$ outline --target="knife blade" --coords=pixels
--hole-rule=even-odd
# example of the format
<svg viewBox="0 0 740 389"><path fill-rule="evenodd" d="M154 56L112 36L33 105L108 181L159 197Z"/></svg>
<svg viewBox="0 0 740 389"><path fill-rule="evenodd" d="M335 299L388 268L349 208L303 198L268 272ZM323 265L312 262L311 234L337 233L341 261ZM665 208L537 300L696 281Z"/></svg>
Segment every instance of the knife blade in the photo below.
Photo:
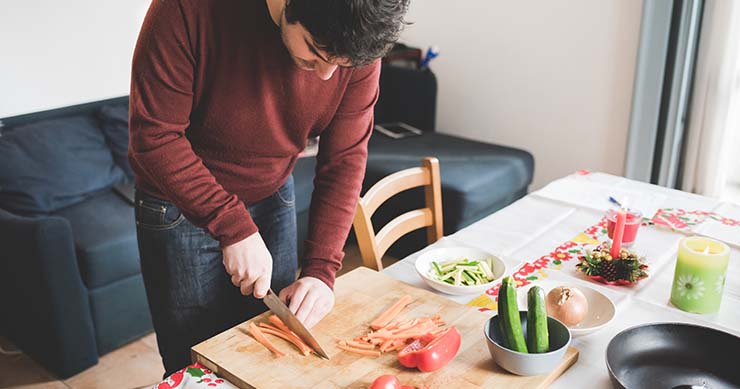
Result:
<svg viewBox="0 0 740 389"><path fill-rule="evenodd" d="M312 335L308 329L303 325L283 302L279 298L270 288L263 300L268 307L277 317L281 319L286 326L295 333L298 337L309 345L321 357L328 360L330 359L318 342Z"/></svg>

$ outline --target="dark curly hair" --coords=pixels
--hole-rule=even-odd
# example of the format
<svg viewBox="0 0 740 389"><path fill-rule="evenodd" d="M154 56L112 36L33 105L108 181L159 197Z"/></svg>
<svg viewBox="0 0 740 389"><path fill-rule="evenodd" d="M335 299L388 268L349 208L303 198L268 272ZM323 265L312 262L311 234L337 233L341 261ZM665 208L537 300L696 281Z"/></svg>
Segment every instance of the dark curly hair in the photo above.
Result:
<svg viewBox="0 0 740 389"><path fill-rule="evenodd" d="M315 45L320 49L326 51L330 58L346 58L354 66L365 65L383 56L398 39L401 32L406 23L403 18L408 8L409 0L288 0L284 10L287 23L299 23L312 35Z"/></svg>

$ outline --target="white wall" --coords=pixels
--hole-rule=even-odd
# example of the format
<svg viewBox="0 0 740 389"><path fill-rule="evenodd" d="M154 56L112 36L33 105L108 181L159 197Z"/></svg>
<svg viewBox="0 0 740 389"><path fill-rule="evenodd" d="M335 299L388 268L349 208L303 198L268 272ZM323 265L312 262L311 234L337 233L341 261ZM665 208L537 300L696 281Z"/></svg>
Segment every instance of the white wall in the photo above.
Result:
<svg viewBox="0 0 740 389"><path fill-rule="evenodd" d="M439 80L437 127L440 131L478 140L522 148L534 153L536 164L533 190L556 178L584 168L622 175L624 161L642 6L642 0L571 0L549 1L521 0L412 0L408 20L415 23L407 28L402 40L417 46L439 45L441 54L431 65Z"/></svg>
<svg viewBox="0 0 740 389"><path fill-rule="evenodd" d="M431 64L439 79L438 128L442 131L465 137L523 148L533 153L537 163L533 188L581 168L622 174L642 4L641 0L571 0L549 1L519 0L413 0L408 20L416 23L405 30L404 41L420 46L439 45L443 53ZM48 0L1 0L0 8L0 117L8 116L128 94L131 53L149 0L78 0L63 2Z"/></svg>
<svg viewBox="0 0 740 389"><path fill-rule="evenodd" d="M0 117L9 116L129 94L130 66L132 53L139 30L150 1L146 0L77 0L67 1L45 0L1 0L0 5Z"/></svg>

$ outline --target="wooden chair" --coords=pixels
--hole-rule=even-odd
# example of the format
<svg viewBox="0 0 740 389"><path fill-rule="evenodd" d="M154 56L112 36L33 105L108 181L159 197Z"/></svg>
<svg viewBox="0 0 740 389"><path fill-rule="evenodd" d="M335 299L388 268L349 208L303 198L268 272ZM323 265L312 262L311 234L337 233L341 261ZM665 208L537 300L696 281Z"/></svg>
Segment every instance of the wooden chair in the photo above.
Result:
<svg viewBox="0 0 740 389"><path fill-rule="evenodd" d="M439 161L433 157L425 157L422 161L422 166L403 170L390 175L384 178L371 187L359 201L353 223L364 266L377 270L383 270L381 259L390 246L399 239L410 232L426 227L428 243L433 243L441 238L443 234L443 221ZM406 190L424 185L425 193L425 208L418 209L407 212L397 217L388 223L376 234L372 224L371 218L375 211L387 200L397 194Z"/></svg>

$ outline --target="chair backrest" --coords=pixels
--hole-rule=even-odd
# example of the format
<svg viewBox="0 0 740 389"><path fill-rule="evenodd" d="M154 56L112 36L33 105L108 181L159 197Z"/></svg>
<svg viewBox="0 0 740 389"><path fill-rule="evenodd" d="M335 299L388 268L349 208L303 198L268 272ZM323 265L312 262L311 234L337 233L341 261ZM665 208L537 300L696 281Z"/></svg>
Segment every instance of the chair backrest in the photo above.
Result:
<svg viewBox="0 0 740 389"><path fill-rule="evenodd" d="M430 244L441 238L443 233L443 221L439 161L433 157L427 157L422 160L422 166L403 170L385 177L370 188L358 203L354 220L354 227L364 266L382 271L383 267L381 259L390 246L400 238L408 233L421 228L427 227L427 239ZM422 186L425 190L425 207L407 212L390 221L376 234L372 224L371 218L375 211L387 200L397 194L406 190Z"/></svg>

